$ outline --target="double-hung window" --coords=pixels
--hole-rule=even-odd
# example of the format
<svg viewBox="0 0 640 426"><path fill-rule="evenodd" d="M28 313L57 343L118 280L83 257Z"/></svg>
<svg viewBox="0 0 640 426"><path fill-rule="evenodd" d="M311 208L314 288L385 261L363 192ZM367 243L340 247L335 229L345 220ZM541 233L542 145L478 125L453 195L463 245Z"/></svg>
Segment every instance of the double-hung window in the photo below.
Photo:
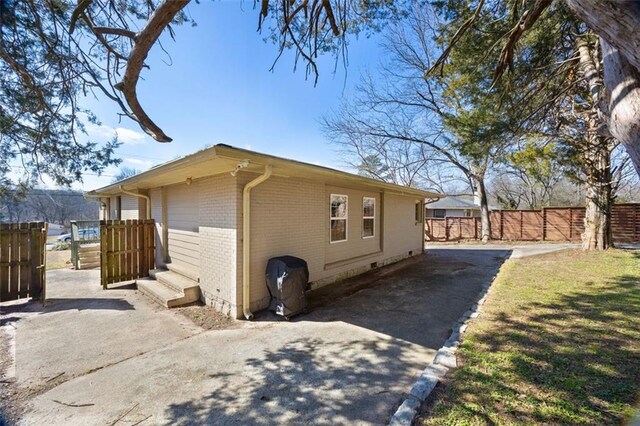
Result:
<svg viewBox="0 0 640 426"><path fill-rule="evenodd" d="M345 241L347 240L348 202L348 195L331 194L330 217L330 242L333 243Z"/></svg>
<svg viewBox="0 0 640 426"><path fill-rule="evenodd" d="M363 210L362 212L363 218L362 239L373 238L375 235L375 198L371 197L363 197Z"/></svg>

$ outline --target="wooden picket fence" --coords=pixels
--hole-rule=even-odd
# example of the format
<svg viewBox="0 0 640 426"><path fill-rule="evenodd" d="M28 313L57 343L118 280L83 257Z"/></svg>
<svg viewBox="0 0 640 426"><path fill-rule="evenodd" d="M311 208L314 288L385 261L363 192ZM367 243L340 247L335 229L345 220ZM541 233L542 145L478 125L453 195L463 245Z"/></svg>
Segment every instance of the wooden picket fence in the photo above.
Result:
<svg viewBox="0 0 640 426"><path fill-rule="evenodd" d="M579 242L584 231L585 208L579 207L550 207L539 210L499 210L490 212L491 230L491 240L526 241ZM479 239L481 235L481 220L477 217L447 217L445 218L426 218L425 223L425 241L454 241ZM640 204L617 204L612 207L612 232L614 242L623 243L635 243L640 242Z"/></svg>
<svg viewBox="0 0 640 426"><path fill-rule="evenodd" d="M30 223L0 224L0 302L28 298L44 300L46 284L46 250L47 224L43 222L32 222Z"/></svg>
<svg viewBox="0 0 640 426"><path fill-rule="evenodd" d="M153 218L144 220L116 220L100 221L100 228L101 284L106 289L108 284L132 280L148 276L150 270L155 268L155 240L154 235L155 227Z"/></svg>

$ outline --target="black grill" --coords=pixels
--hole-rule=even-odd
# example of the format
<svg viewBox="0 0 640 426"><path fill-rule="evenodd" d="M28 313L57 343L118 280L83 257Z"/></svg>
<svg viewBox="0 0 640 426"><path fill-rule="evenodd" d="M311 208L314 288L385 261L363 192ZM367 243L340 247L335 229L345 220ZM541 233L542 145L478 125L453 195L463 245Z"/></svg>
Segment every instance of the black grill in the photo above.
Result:
<svg viewBox="0 0 640 426"><path fill-rule="evenodd" d="M266 270L266 282L271 298L269 309L278 315L288 318L307 310L307 301L305 293L307 289L308 285L309 274L307 264L305 260L291 256L282 256L269 259Z"/></svg>

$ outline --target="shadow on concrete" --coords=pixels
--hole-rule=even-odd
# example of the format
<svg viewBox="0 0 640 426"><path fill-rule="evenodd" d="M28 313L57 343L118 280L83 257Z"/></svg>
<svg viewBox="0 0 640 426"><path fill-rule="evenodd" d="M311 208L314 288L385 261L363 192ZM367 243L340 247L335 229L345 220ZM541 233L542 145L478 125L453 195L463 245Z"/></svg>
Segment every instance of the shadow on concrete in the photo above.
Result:
<svg viewBox="0 0 640 426"><path fill-rule="evenodd" d="M247 387L232 386L229 378L218 376L213 380L210 393L204 398L171 405L166 410L169 424L181 425L202 424L239 424L262 425L289 424L337 424L384 423L389 417L398 395L388 390L389 383L393 383L408 367L409 362L404 359L405 344L392 344L382 341L352 341L348 343L339 343L310 338L302 338L292 341L277 350L266 351L262 357L247 360L242 373L247 379ZM328 365L327 359L347 361ZM345 393L344 389L349 389L351 393Z"/></svg>
<svg viewBox="0 0 640 426"><path fill-rule="evenodd" d="M338 342L319 338L295 338L276 350L266 350L260 357L247 360L241 369L247 386L232 385L232 376L221 375L209 376L211 390L206 397L170 405L167 409L168 424L246 424L261 425L284 424L385 424L399 404L404 387L390 388L391 384L413 383L416 369L424 367L414 353L416 344L436 351L450 335L452 324L475 303L483 285L492 281L502 264L511 254L510 250L457 250L436 249L418 257L347 280L337 285L313 291L309 294L312 310L309 314L294 317L290 322L342 322L371 330L392 337L372 340L355 339ZM258 313L257 321L284 321L280 318L264 310Z"/></svg>
<svg viewBox="0 0 640 426"><path fill-rule="evenodd" d="M21 318L20 316L7 316L7 315L19 313L31 313L44 314L63 311L76 310L80 311L89 310L114 310L118 311L131 310L136 308L126 300L118 298L52 298L46 300L44 305L38 301L30 301L23 303L18 303L0 307L0 327L11 322L15 322Z"/></svg>
<svg viewBox="0 0 640 426"><path fill-rule="evenodd" d="M135 281L131 282L124 282L109 284L106 289L107 290L137 290L137 286Z"/></svg>
<svg viewBox="0 0 640 426"><path fill-rule="evenodd" d="M451 332L451 325L475 303L483 285L491 283L505 260L509 258L512 250L502 249L438 249L429 250L421 256L379 269L308 293L311 310L309 314L296 316L290 321L341 321L388 335L392 337L431 348L440 348ZM257 321L279 321L283 318L263 310L257 317Z"/></svg>

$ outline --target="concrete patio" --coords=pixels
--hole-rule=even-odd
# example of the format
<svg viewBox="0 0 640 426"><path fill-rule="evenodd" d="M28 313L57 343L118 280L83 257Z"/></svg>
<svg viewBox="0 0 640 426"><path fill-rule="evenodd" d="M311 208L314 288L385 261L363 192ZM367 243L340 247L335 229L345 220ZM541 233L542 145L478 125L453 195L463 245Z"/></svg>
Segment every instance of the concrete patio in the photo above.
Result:
<svg viewBox="0 0 640 426"><path fill-rule="evenodd" d="M448 337L452 323L473 304L483 283L491 280L512 250L507 247L453 249L446 247L428 250L426 255L341 283L356 292L337 300L326 290L313 296L318 306L309 314L287 322L262 313L255 322L236 322L231 329L205 331L177 312L158 307L130 286L102 291L97 271L51 270L48 276L48 302L44 308L38 303L3 305L0 321L4 344L14 356L15 364L4 374L15 381L15 389L27 409L21 416L21 424L110 424L114 422L148 424L385 424L419 374Z"/></svg>

